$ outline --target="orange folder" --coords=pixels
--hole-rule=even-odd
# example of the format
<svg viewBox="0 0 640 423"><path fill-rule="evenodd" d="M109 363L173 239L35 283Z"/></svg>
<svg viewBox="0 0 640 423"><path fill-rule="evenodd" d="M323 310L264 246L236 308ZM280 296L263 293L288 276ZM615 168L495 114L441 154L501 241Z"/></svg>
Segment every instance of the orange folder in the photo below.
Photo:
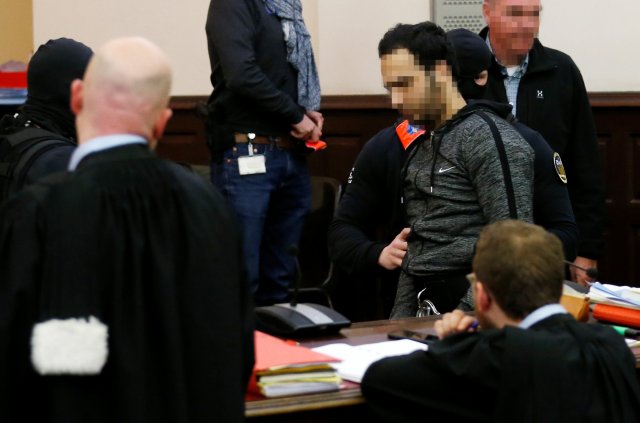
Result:
<svg viewBox="0 0 640 423"><path fill-rule="evenodd" d="M624 326L640 328L640 310L606 304L596 304L593 309L593 316L595 319L613 323Z"/></svg>
<svg viewBox="0 0 640 423"><path fill-rule="evenodd" d="M306 347L298 345L294 342L283 340L259 331L254 331L255 347L255 363L248 391L254 394L260 392L257 385L258 377L265 375L292 373L298 373L314 371L331 368L327 363L340 361L339 359L320 353L314 351Z"/></svg>

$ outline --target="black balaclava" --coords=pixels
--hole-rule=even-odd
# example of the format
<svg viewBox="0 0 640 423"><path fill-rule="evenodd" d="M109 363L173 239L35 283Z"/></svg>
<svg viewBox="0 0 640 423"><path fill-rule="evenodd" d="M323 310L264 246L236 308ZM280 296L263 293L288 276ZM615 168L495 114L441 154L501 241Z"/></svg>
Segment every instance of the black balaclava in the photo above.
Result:
<svg viewBox="0 0 640 423"><path fill-rule="evenodd" d="M71 39L62 38L50 41L40 46L30 60L27 75L27 83L28 93L26 103L22 106L21 113L25 119L30 121L42 128L69 138L76 139L75 117L70 108L70 94L71 84L73 80L82 78L93 52L88 46Z"/></svg>
<svg viewBox="0 0 640 423"><path fill-rule="evenodd" d="M488 69L491 64L492 54L484 39L476 34L466 29L457 29L447 32L447 39L452 45L454 49L459 68L459 77L457 81L459 92L466 101L482 99L487 86L480 86L474 82L474 78L483 71Z"/></svg>

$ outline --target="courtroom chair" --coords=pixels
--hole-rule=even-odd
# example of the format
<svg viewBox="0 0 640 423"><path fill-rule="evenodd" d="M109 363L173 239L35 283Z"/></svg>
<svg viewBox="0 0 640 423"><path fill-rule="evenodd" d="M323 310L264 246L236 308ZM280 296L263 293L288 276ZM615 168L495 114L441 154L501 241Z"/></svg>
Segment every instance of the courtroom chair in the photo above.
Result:
<svg viewBox="0 0 640 423"><path fill-rule="evenodd" d="M336 179L328 177L311 176L312 203L311 210L307 216L303 228L298 250L298 255L300 286L298 297L298 302L309 302L323 304L333 308L330 293L330 287L333 270L333 265L329 257L327 236L329 226L333 218L339 202L342 190L341 182Z"/></svg>

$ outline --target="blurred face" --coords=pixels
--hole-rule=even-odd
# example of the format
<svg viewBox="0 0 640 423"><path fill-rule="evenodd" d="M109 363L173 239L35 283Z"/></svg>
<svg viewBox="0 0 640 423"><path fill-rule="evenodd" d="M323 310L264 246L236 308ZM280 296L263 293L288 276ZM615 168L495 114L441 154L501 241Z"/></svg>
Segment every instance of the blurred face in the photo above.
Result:
<svg viewBox="0 0 640 423"><path fill-rule="evenodd" d="M442 108L443 100L434 70L427 71L407 49L399 49L381 57L381 71L385 87L390 93L393 107L399 110L404 117L415 123L424 123L439 115Z"/></svg>
<svg viewBox="0 0 640 423"><path fill-rule="evenodd" d="M491 44L498 58L503 61L507 58L523 58L533 46L533 42L539 31L541 5L540 0L488 0L483 5L483 15L490 29L490 38ZM511 65L516 63L507 63Z"/></svg>

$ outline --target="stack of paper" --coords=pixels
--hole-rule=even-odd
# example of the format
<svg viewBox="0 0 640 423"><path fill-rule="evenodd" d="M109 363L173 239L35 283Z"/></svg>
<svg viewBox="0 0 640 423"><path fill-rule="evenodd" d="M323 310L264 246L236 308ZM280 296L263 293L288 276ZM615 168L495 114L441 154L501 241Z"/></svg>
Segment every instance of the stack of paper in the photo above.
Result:
<svg viewBox="0 0 640 423"><path fill-rule="evenodd" d="M328 363L339 361L335 358L263 333L256 330L255 335L255 344L256 358L252 382L249 389L254 392L258 392L267 397L277 397L339 390L341 383L341 379L334 368Z"/></svg>
<svg viewBox="0 0 640 423"><path fill-rule="evenodd" d="M596 304L593 307L593 317L598 320L636 328L640 328L640 289L626 286L617 286L596 282L591 285L588 295L591 302Z"/></svg>
<svg viewBox="0 0 640 423"><path fill-rule="evenodd" d="M619 286L607 284L603 284L599 282L595 282L590 287L588 295L591 302L608 304L635 309L640 309L640 288L636 288L625 286Z"/></svg>
<svg viewBox="0 0 640 423"><path fill-rule="evenodd" d="M342 343L331 344L315 348L314 351L318 352L341 359L341 362L333 364L342 378L353 382L360 383L365 372L372 363L386 357L408 354L420 350L427 351L427 345L417 342L409 340L396 340L355 346Z"/></svg>

